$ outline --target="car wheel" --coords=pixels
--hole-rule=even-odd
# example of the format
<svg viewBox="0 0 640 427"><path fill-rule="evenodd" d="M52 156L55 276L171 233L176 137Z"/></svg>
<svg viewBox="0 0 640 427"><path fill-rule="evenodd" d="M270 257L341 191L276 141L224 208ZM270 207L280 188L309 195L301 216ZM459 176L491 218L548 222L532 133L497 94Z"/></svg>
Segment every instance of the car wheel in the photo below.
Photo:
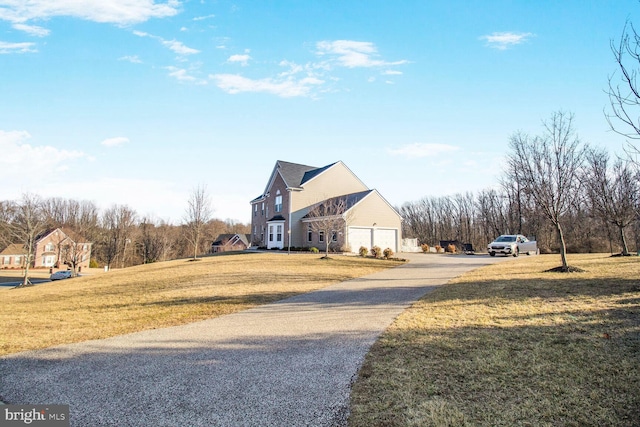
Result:
<svg viewBox="0 0 640 427"><path fill-rule="evenodd" d="M519 256L519 252L518 248L516 248L513 254L513 257L517 257Z"/></svg>
<svg viewBox="0 0 640 427"><path fill-rule="evenodd" d="M489 252L489 255L493 257L495 256L495 252Z"/></svg>

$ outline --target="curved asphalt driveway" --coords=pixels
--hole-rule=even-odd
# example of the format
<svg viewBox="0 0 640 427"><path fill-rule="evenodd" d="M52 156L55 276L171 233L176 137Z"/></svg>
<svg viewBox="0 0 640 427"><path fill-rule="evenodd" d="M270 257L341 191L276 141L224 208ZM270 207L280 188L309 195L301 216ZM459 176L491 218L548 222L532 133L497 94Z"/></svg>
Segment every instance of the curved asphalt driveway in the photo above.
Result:
<svg viewBox="0 0 640 427"><path fill-rule="evenodd" d="M11 404L70 404L72 426L340 426L346 424L351 383L370 347L385 328L407 307L435 287L464 272L505 258L482 256L432 256L420 254L402 254L412 262L402 266L327 287L321 290L242 312L182 326L147 331L104 339L15 354L0 358L0 398Z"/></svg>

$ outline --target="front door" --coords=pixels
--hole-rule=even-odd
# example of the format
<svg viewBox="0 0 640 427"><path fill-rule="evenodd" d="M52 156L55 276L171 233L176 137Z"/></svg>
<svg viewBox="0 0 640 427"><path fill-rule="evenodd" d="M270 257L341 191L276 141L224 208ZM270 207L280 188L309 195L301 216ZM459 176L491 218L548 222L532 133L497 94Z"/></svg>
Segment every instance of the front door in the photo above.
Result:
<svg viewBox="0 0 640 427"><path fill-rule="evenodd" d="M284 223L268 223L267 248L270 249L275 248L279 249L283 249L284 245L283 236L284 227Z"/></svg>

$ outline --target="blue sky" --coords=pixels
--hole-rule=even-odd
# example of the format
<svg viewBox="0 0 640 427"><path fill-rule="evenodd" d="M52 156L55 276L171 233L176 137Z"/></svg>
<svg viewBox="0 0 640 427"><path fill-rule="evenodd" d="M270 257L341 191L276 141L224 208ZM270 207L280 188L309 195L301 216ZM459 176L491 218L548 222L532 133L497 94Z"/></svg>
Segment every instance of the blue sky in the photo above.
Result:
<svg viewBox="0 0 640 427"><path fill-rule="evenodd" d="M246 222L250 219L249 201L261 193L277 159L321 167L341 159L361 180L397 206L427 196L479 190L497 185L510 136L517 131L541 134L541 121L560 110L575 113L575 127L582 140L620 153L625 140L610 131L603 112L608 105L607 80L616 70L609 41L619 39L627 18L640 26L640 3L634 0L566 1L311 1L111 0L0 0L0 183L0 200L17 199L24 193L93 201L101 208L124 203L144 215L179 223L195 186L206 185L212 197L215 217Z"/></svg>

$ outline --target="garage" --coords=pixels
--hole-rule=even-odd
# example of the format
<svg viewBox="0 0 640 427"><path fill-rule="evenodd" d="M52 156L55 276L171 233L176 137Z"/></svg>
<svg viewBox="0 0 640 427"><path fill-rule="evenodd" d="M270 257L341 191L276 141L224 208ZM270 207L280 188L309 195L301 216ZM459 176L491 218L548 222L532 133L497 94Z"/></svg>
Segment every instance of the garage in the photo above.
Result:
<svg viewBox="0 0 640 427"><path fill-rule="evenodd" d="M348 234L348 241L351 248L352 252L357 253L360 247L364 247L369 249L374 246L378 246L382 249L390 248L395 252L397 252L397 230L393 229L357 227L349 227Z"/></svg>

